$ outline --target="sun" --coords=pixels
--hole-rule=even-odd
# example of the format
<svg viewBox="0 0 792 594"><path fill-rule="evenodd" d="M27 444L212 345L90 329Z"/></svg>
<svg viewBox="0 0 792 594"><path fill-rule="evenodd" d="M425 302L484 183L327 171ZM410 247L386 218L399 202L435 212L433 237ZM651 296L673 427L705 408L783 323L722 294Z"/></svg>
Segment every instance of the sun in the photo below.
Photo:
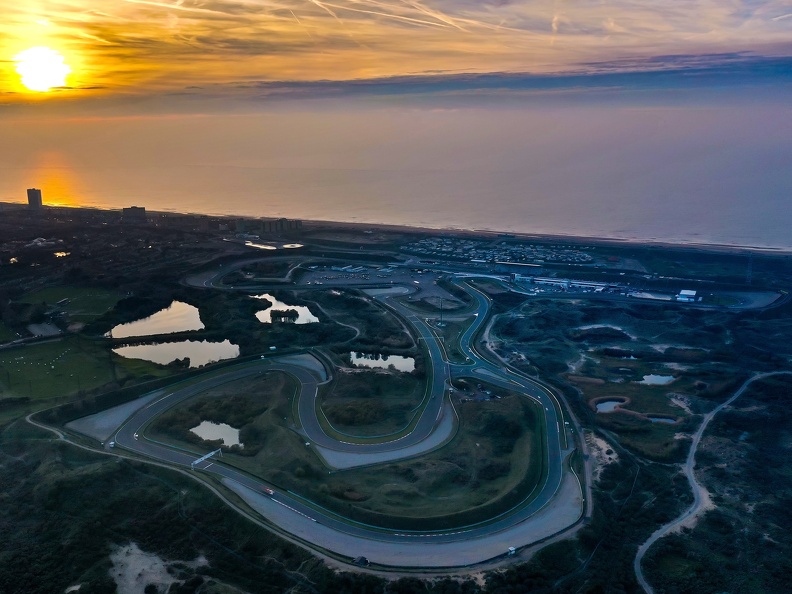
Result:
<svg viewBox="0 0 792 594"><path fill-rule="evenodd" d="M17 64L16 69L21 78L21 83L29 90L39 92L46 92L55 87L65 86L67 75L71 72L71 68L65 63L65 59L59 52L48 47L40 46L22 51L13 58Z"/></svg>

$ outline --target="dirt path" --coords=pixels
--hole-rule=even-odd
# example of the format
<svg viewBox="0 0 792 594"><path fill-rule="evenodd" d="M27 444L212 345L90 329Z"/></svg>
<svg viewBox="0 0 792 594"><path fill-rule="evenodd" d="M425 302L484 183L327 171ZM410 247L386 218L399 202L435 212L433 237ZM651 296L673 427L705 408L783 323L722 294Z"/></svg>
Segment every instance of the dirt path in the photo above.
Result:
<svg viewBox="0 0 792 594"><path fill-rule="evenodd" d="M642 560L648 550L656 541L681 527L689 522L693 522L707 507L710 503L709 493L705 487L698 482L695 476L695 455L700 441L710 421L723 409L731 404L755 381L777 375L792 374L792 370L757 374L746 380L736 393L730 398L707 414L693 437L692 443L683 469L693 491L694 500L691 506L675 519L659 528L639 548L634 561L634 569L638 583L647 594L654 594L654 591L644 577L641 566Z"/></svg>

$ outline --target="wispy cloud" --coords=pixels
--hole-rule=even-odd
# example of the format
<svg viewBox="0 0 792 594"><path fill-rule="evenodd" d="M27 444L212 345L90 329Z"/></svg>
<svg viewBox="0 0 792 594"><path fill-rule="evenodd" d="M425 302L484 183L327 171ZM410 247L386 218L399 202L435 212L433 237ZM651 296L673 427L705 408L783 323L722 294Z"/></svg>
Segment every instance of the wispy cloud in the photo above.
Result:
<svg viewBox="0 0 792 594"><path fill-rule="evenodd" d="M583 70L630 70L640 61L645 66L658 56L727 54L751 51L764 55L792 56L792 14L787 0L690 0L684 3L635 0L577 3L550 0L148 0L17 0L0 7L0 91L19 91L13 70L6 65L12 55L32 45L48 45L64 52L74 71L69 83L74 89L95 89L99 93L161 93L196 86L226 85L239 81L299 81L373 79L438 72L524 72L554 74Z"/></svg>
<svg viewBox="0 0 792 594"><path fill-rule="evenodd" d="M352 96L435 95L451 94L474 96L492 92L500 93L514 91L541 96L549 93L582 95L587 93L600 95L616 91L643 92L661 90L686 90L705 87L734 88L752 84L792 87L792 57L770 57L741 53L726 54L657 56L650 58L586 63L576 72L541 74L493 72L485 74L435 73L431 75L391 77L342 81L248 81L235 83L211 85L201 89L210 94L231 96L240 90L239 97L298 97L319 98Z"/></svg>

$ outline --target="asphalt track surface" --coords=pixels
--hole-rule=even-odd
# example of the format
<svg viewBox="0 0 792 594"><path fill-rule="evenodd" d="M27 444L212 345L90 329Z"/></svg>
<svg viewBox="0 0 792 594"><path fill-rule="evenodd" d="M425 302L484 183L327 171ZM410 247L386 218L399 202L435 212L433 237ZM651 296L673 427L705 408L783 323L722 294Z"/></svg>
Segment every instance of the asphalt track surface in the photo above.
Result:
<svg viewBox="0 0 792 594"><path fill-rule="evenodd" d="M226 383L272 371L280 371L291 375L299 382L298 409L301 431L310 444L355 456L391 452L397 460L399 451L412 446L412 454L434 431L443 407L450 377L479 377L484 381L520 393L534 400L544 413L547 446L545 479L537 496L485 522L433 532L407 531L396 532L354 523L331 512L312 505L296 494L277 491L270 498L288 510L346 535L393 544L400 548L414 542L446 543L475 540L519 525L547 506L558 492L564 478L564 458L567 454L565 428L560 406L549 389L534 381L485 359L472 347L473 339L486 320L490 305L489 298L466 284L464 289L477 300L476 319L460 339L460 346L471 363L463 365L450 364L444 359L442 347L434 335L428 321L394 299L391 291L372 291L374 298L408 322L417 336L425 342L431 363L431 379L420 418L409 433L394 440L369 443L350 443L337 440L325 433L317 417L316 399L319 385L325 380L316 370L316 365L294 356L256 361L229 368L224 374L176 389L140 409L119 428L114 437L117 446L164 463L191 468L198 455L144 438L144 431L147 424L171 407L206 390ZM212 458L195 465L195 469L240 484L260 494L271 487L265 482L223 463L221 458ZM521 546L533 543L514 543ZM427 451L435 446L428 444Z"/></svg>

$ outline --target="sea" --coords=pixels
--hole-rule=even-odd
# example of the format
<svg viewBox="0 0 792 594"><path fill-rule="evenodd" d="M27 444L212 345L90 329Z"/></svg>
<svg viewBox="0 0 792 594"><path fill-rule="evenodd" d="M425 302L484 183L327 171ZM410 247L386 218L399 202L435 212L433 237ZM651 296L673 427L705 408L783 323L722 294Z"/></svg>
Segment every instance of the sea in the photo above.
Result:
<svg viewBox="0 0 792 594"><path fill-rule="evenodd" d="M589 110L433 112L429 110L382 110L363 113L317 113L95 120L56 122L0 123L6 141L0 147L0 200L22 202L28 187L42 188L45 203L113 208L135 205L163 211L403 225L444 229L465 229L695 244L717 244L792 251L792 117L778 121L778 113L745 113L736 108L719 110Z"/></svg>

